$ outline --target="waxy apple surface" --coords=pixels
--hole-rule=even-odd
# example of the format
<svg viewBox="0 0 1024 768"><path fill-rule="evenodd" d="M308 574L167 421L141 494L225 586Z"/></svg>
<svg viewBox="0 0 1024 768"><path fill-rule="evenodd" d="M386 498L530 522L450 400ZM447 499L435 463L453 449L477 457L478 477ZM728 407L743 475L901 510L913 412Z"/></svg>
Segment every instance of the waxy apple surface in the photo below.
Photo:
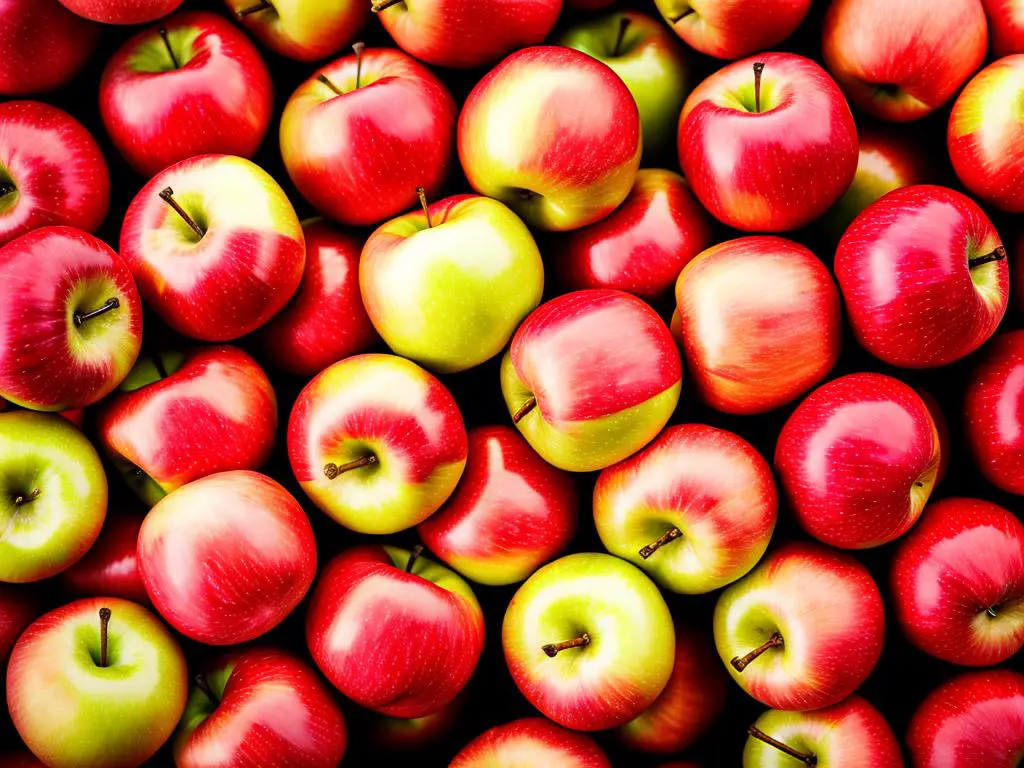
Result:
<svg viewBox="0 0 1024 768"><path fill-rule="evenodd" d="M792 34L807 15L811 6L811 0L655 0L656 5L664 18L680 38L697 51L722 59L736 59L761 50L773 48Z"/></svg>
<svg viewBox="0 0 1024 768"><path fill-rule="evenodd" d="M369 17L370 3L356 0L226 0L226 4L248 31L262 43L279 54L302 61L316 61L336 53L346 45L352 42Z"/></svg>
<svg viewBox="0 0 1024 768"><path fill-rule="evenodd" d="M601 748L589 737L560 727L542 718L524 718L490 729L474 739L459 752L448 768L518 768L522 766L543 766L547 768L611 768L611 764Z"/></svg>
<svg viewBox="0 0 1024 768"><path fill-rule="evenodd" d="M0 66L0 96L16 96L52 90L68 83L83 67L95 49L99 38L100 26L71 13L56 0L3 0L0 4L0 50L5 51Z"/></svg>
<svg viewBox="0 0 1024 768"><path fill-rule="evenodd" d="M144 23L158 19L172 13L182 4L183 0L59 0L65 7L82 17L107 24L127 25Z"/></svg>

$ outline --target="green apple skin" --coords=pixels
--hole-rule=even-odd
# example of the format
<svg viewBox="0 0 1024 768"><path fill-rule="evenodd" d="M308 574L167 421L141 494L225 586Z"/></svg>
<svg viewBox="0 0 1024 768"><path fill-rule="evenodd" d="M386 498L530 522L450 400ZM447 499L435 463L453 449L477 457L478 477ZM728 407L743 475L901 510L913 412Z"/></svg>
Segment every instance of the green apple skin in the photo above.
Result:
<svg viewBox="0 0 1024 768"><path fill-rule="evenodd" d="M689 74L683 48L666 25L647 15L625 10L578 24L568 30L559 41L561 45L581 51L601 61L612 69L624 82L636 101L640 115L645 160L660 152L674 140L679 116L689 89Z"/></svg>
<svg viewBox="0 0 1024 768"><path fill-rule="evenodd" d="M68 604L40 618L25 631L12 653L7 674L7 702L12 720L25 743L49 768L133 768L146 762L172 734L185 707L188 684L187 669L182 651L173 636L152 613L132 602L116 598L89 598ZM100 667L100 608L110 609L107 667Z"/></svg>
<svg viewBox="0 0 1024 768"><path fill-rule="evenodd" d="M0 581L14 583L32 582L50 577L73 565L86 553L98 537L106 515L108 492L106 477L98 454L86 437L67 420L58 415L21 411L0 414Z"/></svg>
<svg viewBox="0 0 1024 768"><path fill-rule="evenodd" d="M482 363L500 353L523 318L539 305L544 285L544 269L539 250L528 228L508 207L493 199L475 195L458 195L429 205L429 220L423 211L406 214L382 225L368 238L360 260L360 286L364 305L377 332L394 352L443 374L462 371Z"/></svg>

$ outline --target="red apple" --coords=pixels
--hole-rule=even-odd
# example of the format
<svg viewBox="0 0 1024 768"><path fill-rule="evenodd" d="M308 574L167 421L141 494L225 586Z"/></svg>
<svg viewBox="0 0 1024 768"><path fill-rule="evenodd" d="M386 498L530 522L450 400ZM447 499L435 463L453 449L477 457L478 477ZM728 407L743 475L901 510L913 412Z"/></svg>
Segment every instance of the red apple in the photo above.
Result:
<svg viewBox="0 0 1024 768"><path fill-rule="evenodd" d="M1024 331L1017 330L996 337L988 347L970 375L964 401L965 427L969 447L983 475L997 487L1011 493L1024 494Z"/></svg>
<svg viewBox="0 0 1024 768"><path fill-rule="evenodd" d="M542 766L546 768L611 768L611 764L599 746L589 737L563 728L543 718L524 718L490 729L474 739L461 750L450 763L449 768L519 768L523 766Z"/></svg>
<svg viewBox="0 0 1024 768"><path fill-rule="evenodd" d="M171 13L181 5L184 0L59 0L63 5L75 13L83 17L108 24L140 24L158 19Z"/></svg>
<svg viewBox="0 0 1024 768"><path fill-rule="evenodd" d="M807 16L811 6L811 0L655 0L659 11L680 38L697 51L722 59L734 59L749 55L760 50L771 49L790 36Z"/></svg>
<svg viewBox="0 0 1024 768"><path fill-rule="evenodd" d="M226 0L226 4L243 26L265 45L279 54L302 61L316 61L335 54L344 46L351 43L370 15L370 3L365 0Z"/></svg>
<svg viewBox="0 0 1024 768"><path fill-rule="evenodd" d="M994 54L998 57L1024 52L1024 4L1017 0L982 0L988 19L989 33Z"/></svg>
<svg viewBox="0 0 1024 768"><path fill-rule="evenodd" d="M58 580L63 591L75 596L113 596L145 604L149 599L142 580L138 564L137 547L142 516L123 513L113 513L109 512L96 542L83 558L69 569L61 573Z"/></svg>
<svg viewBox="0 0 1024 768"><path fill-rule="evenodd" d="M100 27L70 12L56 0L0 0L0 51L4 51L0 66L0 96L15 96L52 90L66 84L80 71L95 49L99 38Z"/></svg>
<svg viewBox="0 0 1024 768"><path fill-rule="evenodd" d="M0 583L0 668L1 670L22 631L39 615L35 593L25 586Z"/></svg>
<svg viewBox="0 0 1024 768"><path fill-rule="evenodd" d="M939 464L936 479L936 484L940 483L944 477L950 461L952 443L948 423L936 398L927 391L921 388L914 389L927 407L936 427L939 438Z"/></svg>

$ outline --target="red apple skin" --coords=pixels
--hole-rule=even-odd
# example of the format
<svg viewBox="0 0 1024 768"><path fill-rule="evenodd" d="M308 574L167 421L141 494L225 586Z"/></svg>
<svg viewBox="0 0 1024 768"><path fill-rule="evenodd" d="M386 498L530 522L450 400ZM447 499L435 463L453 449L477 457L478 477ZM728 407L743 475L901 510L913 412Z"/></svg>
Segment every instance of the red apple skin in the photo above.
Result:
<svg viewBox="0 0 1024 768"><path fill-rule="evenodd" d="M138 538L138 562L147 593L160 614L183 635L209 645L239 644L260 636L281 622L302 601L316 574L316 546L309 520L299 503L276 481L253 471L231 471L201 478L160 501L146 517Z"/></svg>
<svg viewBox="0 0 1024 768"><path fill-rule="evenodd" d="M158 19L173 12L182 4L183 0L59 0L63 5L73 12L85 18L104 23L124 25L144 23Z"/></svg>
<svg viewBox="0 0 1024 768"><path fill-rule="evenodd" d="M766 53L730 64L704 80L689 96L681 113L678 132L679 154L683 172L699 200L715 218L732 227L746 231L779 232L799 228L825 213L846 191L854 177L858 161L857 134L851 111L837 85L817 63L793 53ZM754 112L753 64L763 63L761 113Z"/></svg>
<svg viewBox="0 0 1024 768"><path fill-rule="evenodd" d="M997 336L986 348L983 355L970 374L964 400L965 425L967 441L975 460L983 475L996 486L1007 492L1024 495L1024 331L1017 330Z"/></svg>
<svg viewBox="0 0 1024 768"><path fill-rule="evenodd" d="M145 605L150 602L142 580L138 564L137 547L142 517L130 514L108 512L104 525L96 542L83 558L70 568L60 574L58 581L63 591L76 597L96 596L100 597L109 596L118 597Z"/></svg>
<svg viewBox="0 0 1024 768"><path fill-rule="evenodd" d="M939 686L923 701L911 719L907 739L915 768L1016 768L1024 748L1024 676L1008 669L995 669L965 673Z"/></svg>
<svg viewBox="0 0 1024 768"><path fill-rule="evenodd" d="M757 51L773 48L790 36L800 25L810 10L812 0L707 0L691 3L686 0L663 0L657 3L662 14L678 36L697 51L721 59L735 59L752 54Z"/></svg>
<svg viewBox="0 0 1024 768"><path fill-rule="evenodd" d="M988 19L988 25L990 38L994 55L998 57L1024 52L1024 6L1017 0L982 0Z"/></svg>
<svg viewBox="0 0 1024 768"><path fill-rule="evenodd" d="M308 665L291 654L269 648L254 648L230 654L217 662L205 679L226 677L220 702L213 702L198 688L193 688L173 749L176 768L242 768L247 765L265 768L335 768L341 763L347 747L347 731L343 713L328 688Z"/></svg>
<svg viewBox="0 0 1024 768"><path fill-rule="evenodd" d="M476 582L491 585L506 585L522 581L538 568L558 556L571 542L577 527L577 498L574 482L568 474L547 464L512 427L501 426L472 428L468 434L469 447L466 467L455 491L443 508L418 525L419 535L429 550L450 567Z"/></svg>
<svg viewBox="0 0 1024 768"><path fill-rule="evenodd" d="M1003 247L994 226L978 205L953 189L929 185L918 185L891 191L863 211L849 227L838 245L834 266L855 337L871 354L892 365L910 368L931 368L948 364L974 351L994 333L1007 308L1009 288L1009 271L1005 258L971 267L968 262Z"/></svg>
<svg viewBox="0 0 1024 768"><path fill-rule="evenodd" d="M312 377L332 364L347 357L365 352L380 341L362 302L358 279L358 265L363 242L321 218L303 222L306 250L306 260L302 281L294 298L266 327L262 336L268 358L276 367L294 375Z"/></svg>
<svg viewBox="0 0 1024 768"><path fill-rule="evenodd" d="M0 669L2 669L15 643L22 632L40 613L32 591L24 586L0 583Z"/></svg>
<svg viewBox="0 0 1024 768"><path fill-rule="evenodd" d="M547 768L611 768L612 764L601 749L590 737L561 727L543 718L535 717L517 720L488 730L467 744L451 762L449 768L518 768L522 766L543 766Z"/></svg>
<svg viewBox="0 0 1024 768"><path fill-rule="evenodd" d="M784 425L776 445L775 466L795 517L808 533L829 545L845 548L871 548L898 538L916 522L934 486L938 471L940 451L939 435L926 405L913 389L894 378L874 373L860 373L844 376L819 387L801 403Z"/></svg>
<svg viewBox="0 0 1024 768"><path fill-rule="evenodd" d="M939 438L939 464L936 477L936 484L940 483L945 476L950 460L952 444L948 422L936 398L924 389L916 388L916 392L928 409L936 428Z"/></svg>
<svg viewBox="0 0 1024 768"><path fill-rule="evenodd" d="M658 300L670 292L682 268L699 253L710 245L712 235L709 217L693 195L683 177L671 171L660 169L642 169L637 172L632 189L624 202L604 219L566 235L556 261L562 283L569 289L605 288L626 291L649 301Z"/></svg>
<svg viewBox="0 0 1024 768"><path fill-rule="evenodd" d="M100 26L71 13L56 0L0 0L0 96L16 96L48 91L67 84L85 64L95 49L99 38Z"/></svg>

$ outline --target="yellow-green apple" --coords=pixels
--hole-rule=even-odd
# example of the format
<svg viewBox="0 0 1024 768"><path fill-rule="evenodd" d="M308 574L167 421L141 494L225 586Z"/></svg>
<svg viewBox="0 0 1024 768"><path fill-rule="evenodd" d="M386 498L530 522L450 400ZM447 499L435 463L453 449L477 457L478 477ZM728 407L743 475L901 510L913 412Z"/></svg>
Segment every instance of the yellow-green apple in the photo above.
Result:
<svg viewBox="0 0 1024 768"><path fill-rule="evenodd" d="M82 558L98 537L105 518L108 493L106 478L97 452L81 432L60 416L21 411L0 414L0 572L0 582L23 583L48 578L66 569Z"/></svg>
<svg viewBox="0 0 1024 768"><path fill-rule="evenodd" d="M991 666L1011 658L1024 647L1024 525L1014 515L996 504L976 499L949 498L929 506L923 518L899 548L893 560L891 580L897 619L905 635L920 649L945 661L970 666Z"/></svg>
<svg viewBox="0 0 1024 768"><path fill-rule="evenodd" d="M547 768L611 768L611 763L600 747L590 737L564 729L542 718L532 717L514 721L489 729L466 745L451 762L449 768L519 768L523 766L543 766Z"/></svg>
<svg viewBox="0 0 1024 768"><path fill-rule="evenodd" d="M608 66L582 52L559 46L541 46L523 49L506 58L477 83L464 104L458 124L458 148L463 170L471 186L482 194L502 200L532 226L547 230L563 231L581 227L605 217L628 196L643 151L638 107L626 84Z"/></svg>
<svg viewBox="0 0 1024 768"><path fill-rule="evenodd" d="M288 452L295 477L312 501L337 522L357 532L380 534L394 533L418 524L435 512L453 492L465 467L468 448L466 430L458 405L442 383L411 361L393 355L369 354L344 359L323 371L302 390L293 407L288 428Z"/></svg>
<svg viewBox="0 0 1024 768"><path fill-rule="evenodd" d="M736 59L764 49L771 49L791 35L806 17L811 7L811 0L654 0L658 9L677 35L691 47L704 54L722 59Z"/></svg>
<svg viewBox="0 0 1024 768"><path fill-rule="evenodd" d="M375 718L370 727L370 740L376 747L387 752L402 752L418 750L430 744L435 744L451 732L459 722L466 698L465 694L460 694L448 704L431 714L418 718L402 718L380 715Z"/></svg>
<svg viewBox="0 0 1024 768"><path fill-rule="evenodd" d="M899 4L885 0L836 0L829 5L823 29L823 54L826 65L851 100L866 112L884 119L903 122L919 119L943 105L983 62L988 40L987 24L981 0L945 0L937 5L929 0L900 0Z"/></svg>
<svg viewBox="0 0 1024 768"><path fill-rule="evenodd" d="M671 291L682 268L694 257L711 244L710 218L696 200L682 176L671 171L651 168L639 170L628 196L618 208L602 220L566 234L555 260L561 282L570 289L605 288L627 291L649 301L656 301Z"/></svg>
<svg viewBox="0 0 1024 768"><path fill-rule="evenodd" d="M780 432L775 451L775 465L790 507L801 526L814 537L833 546L847 548L868 548L890 542L905 533L918 519L934 487L938 471L941 446L936 426L925 403L912 388L892 377L874 373L857 373L838 378L816 389L795 410Z"/></svg>
<svg viewBox="0 0 1024 768"><path fill-rule="evenodd" d="M140 515L121 512L110 512L106 517L99 537L82 559L60 574L58 582L64 593L77 596L119 597L146 605L149 600L138 566L138 538L143 519Z"/></svg>
<svg viewBox="0 0 1024 768"><path fill-rule="evenodd" d="M617 727L634 719L652 705L668 683L674 663L675 634L669 609L655 584L635 566L607 554L577 553L554 561L535 572L515 594L506 611L502 629L502 644L511 675L526 699L549 719L574 730L594 731Z"/></svg>
<svg viewBox="0 0 1024 768"><path fill-rule="evenodd" d="M570 544L577 528L577 494L571 477L546 463L515 430L504 425L471 429L468 436L468 456L464 473L455 491L442 509L419 524L418 533L430 551L456 571L478 583L489 585L508 585L524 580L538 568L558 555Z"/></svg>
<svg viewBox="0 0 1024 768"><path fill-rule="evenodd" d="M16 404L37 410L58 411L78 408L95 403L116 388L134 364L141 346L142 310L139 292L128 268L109 246L83 231L58 225L34 230L0 248L0 281L6 298L0 305L0 396Z"/></svg>
<svg viewBox="0 0 1024 768"><path fill-rule="evenodd" d="M682 47L662 23L647 15L632 11L620 11L603 17L578 23L561 36L559 44L586 53L609 66L625 82L636 102L640 115L643 149L646 157L655 156L671 145L677 119L689 89L689 74Z"/></svg>
<svg viewBox="0 0 1024 768"><path fill-rule="evenodd" d="M981 472L987 479L1002 490L1024 496L1024 331L1016 330L996 337L986 349L984 355L970 373L964 399L965 428L968 445Z"/></svg>
<svg viewBox="0 0 1024 768"><path fill-rule="evenodd" d="M342 693L360 705L393 717L418 718L439 711L456 697L472 676L484 646L484 615L469 585L450 570L419 556L422 547L409 551L389 546L367 545L348 549L328 564L319 578L307 611L306 639L312 657L323 672Z"/></svg>
<svg viewBox="0 0 1024 768"><path fill-rule="evenodd" d="M594 289L568 293L539 306L520 326L501 364L501 387L511 419L530 444L546 461L562 469L581 472L601 469L627 457L651 441L664 426L675 409L681 391L682 375L679 351L667 327L650 306L633 295L619 291Z"/></svg>
<svg viewBox="0 0 1024 768"><path fill-rule="evenodd" d="M956 190L930 185L917 185L894 190L866 208L849 227L837 247L834 267L855 337L871 354L892 365L911 368L930 368L948 364L974 351L992 335L1004 315L1008 303L1009 283L1006 251L992 223L979 206Z"/></svg>
<svg viewBox="0 0 1024 768"><path fill-rule="evenodd" d="M843 700L864 682L881 656L884 638L884 612L880 591L866 568L850 556L815 544L796 542L781 546L766 557L749 575L723 592L715 608L714 631L718 653L734 680L753 698L775 709L805 711L830 706Z"/></svg>
<svg viewBox="0 0 1024 768"><path fill-rule="evenodd" d="M358 267L363 241L318 217L302 222L306 252L304 272L300 286L292 301L265 326L262 337L265 354L276 367L299 376L312 377L336 361L370 350L379 338L365 310L359 290Z"/></svg>
<svg viewBox="0 0 1024 768"><path fill-rule="evenodd" d="M777 518L777 495L770 467L753 446L731 432L698 424L670 426L641 452L600 472L593 493L594 522L603 544L611 553L637 565L663 587L684 594L705 593L734 582L750 571L766 551Z"/></svg>
<svg viewBox="0 0 1024 768"><path fill-rule="evenodd" d="M256 472L238 470L210 475L183 486L157 503L145 518L138 538L138 564L148 595L159 613L182 635L209 645L237 644L257 638L279 624L303 600L315 576L317 557L312 528L301 506L279 483Z"/></svg>
<svg viewBox="0 0 1024 768"><path fill-rule="evenodd" d="M83 67L95 49L99 38L100 26L70 12L56 0L3 0L0 4L0 50L5 51L0 65L0 96L15 96L51 90L68 84Z"/></svg>
<svg viewBox="0 0 1024 768"><path fill-rule="evenodd" d="M59 0L63 5L74 13L84 18L108 24L125 25L146 23L166 16L174 11L182 4L183 0Z"/></svg>
<svg viewBox="0 0 1024 768"><path fill-rule="evenodd" d="M151 179L132 201L121 232L120 253L137 280L145 302L179 333L206 341L228 341L255 331L286 305L298 289L303 273L305 253L302 227L284 191L270 175L247 159L224 155L203 155L175 164Z"/></svg>
<svg viewBox="0 0 1024 768"><path fill-rule="evenodd" d="M24 743L50 768L132 768L143 765L167 741L184 709L188 685L186 663L178 643L164 625L145 608L117 597L80 599L48 613L29 626L12 651L7 672L7 707Z"/></svg>
<svg viewBox="0 0 1024 768"><path fill-rule="evenodd" d="M399 50L381 48L364 50L357 44L355 53L324 66L296 89L285 106L280 125L280 148L286 170L301 194L321 212L344 224L370 226L397 215L417 204L417 187L423 187L430 198L438 196L452 165L457 105L443 83L427 68Z"/></svg>
<svg viewBox="0 0 1024 768"><path fill-rule="evenodd" d="M903 762L900 745L881 712L861 697L852 696L842 702L813 712L793 712L774 709L763 713L749 729L749 736L743 752L743 768L787 768L801 763L807 766L841 766L845 768L902 768Z"/></svg>
<svg viewBox="0 0 1024 768"><path fill-rule="evenodd" d="M39 614L36 595L27 587L9 585L5 583L0 583L0 669L3 668L16 641L23 631Z"/></svg>
<svg viewBox="0 0 1024 768"><path fill-rule="evenodd" d="M246 765L268 768L337 768L346 752L347 732L343 714L328 688L307 664L290 654L274 649L257 647L227 654L197 676L174 741L174 757L176 768L237 768Z"/></svg>
<svg viewBox="0 0 1024 768"><path fill-rule="evenodd" d="M316 61L335 54L346 45L351 43L369 17L369 4L358 0L225 0L227 6L246 29L265 45L281 55L302 61Z"/></svg>
<svg viewBox="0 0 1024 768"><path fill-rule="evenodd" d="M456 195L428 205L423 197L423 210L403 215L380 226L366 241L359 263L359 278L362 301L375 328L391 350L443 374L462 371L485 362L503 350L520 322L540 303L544 285L544 268L538 248L527 226L500 201L474 195Z"/></svg>
<svg viewBox="0 0 1024 768"><path fill-rule="evenodd" d="M267 460L273 448L277 429L277 404L273 386L257 362L245 352L231 345L194 349L185 354L165 353L141 358L118 392L103 403L95 424L102 447L133 490L150 506L172 491L203 476L235 469L259 469Z"/></svg>
<svg viewBox="0 0 1024 768"><path fill-rule="evenodd" d="M66 225L93 233L106 217L109 203L110 181L107 165L99 146L86 128L66 112L41 102L31 101L11 101L0 105L0 246L36 228L52 225Z"/></svg>
<svg viewBox="0 0 1024 768"><path fill-rule="evenodd" d="M700 398L715 409L734 414L761 414L787 404L822 380L839 359L842 337L842 319L838 291L828 269L811 251L796 242L773 236L750 236L724 242L705 250L686 265L676 282L676 298L685 359Z"/></svg>
<svg viewBox="0 0 1024 768"><path fill-rule="evenodd" d="M858 159L857 132L850 109L838 86L816 62L791 53L767 53L730 64L705 79L689 96L679 118L678 145L682 170L697 197L710 213L728 226L747 231L776 232L800 228L823 214L845 193L855 175Z"/></svg>
<svg viewBox="0 0 1024 768"><path fill-rule="evenodd" d="M982 0L983 5L988 19L988 30L993 52L997 57L1024 52L1024 4L1019 0Z"/></svg>

